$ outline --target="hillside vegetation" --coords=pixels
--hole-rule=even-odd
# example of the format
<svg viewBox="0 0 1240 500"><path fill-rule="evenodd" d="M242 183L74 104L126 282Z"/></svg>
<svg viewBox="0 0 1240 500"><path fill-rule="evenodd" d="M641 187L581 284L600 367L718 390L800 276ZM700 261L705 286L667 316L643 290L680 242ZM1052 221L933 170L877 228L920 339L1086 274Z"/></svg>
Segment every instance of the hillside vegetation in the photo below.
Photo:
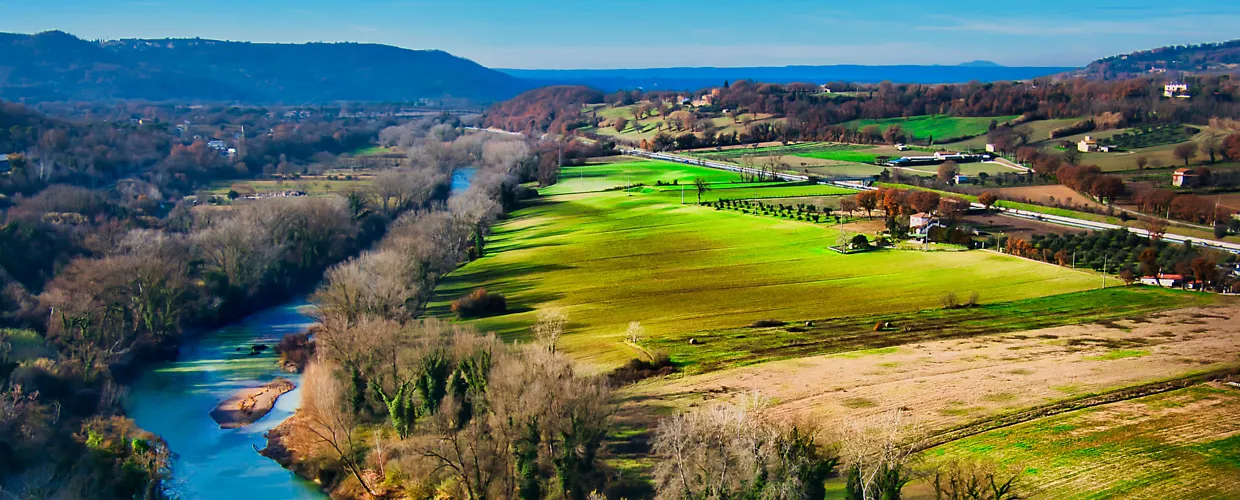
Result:
<svg viewBox="0 0 1240 500"><path fill-rule="evenodd" d="M477 100L506 99L529 87L524 81L441 51L404 49L385 45L344 43L274 44L191 39L88 41L55 31L32 35L0 33L0 98L33 101L65 101L118 99L245 102L250 103L323 103L337 101L416 101L420 99L458 98Z"/></svg>

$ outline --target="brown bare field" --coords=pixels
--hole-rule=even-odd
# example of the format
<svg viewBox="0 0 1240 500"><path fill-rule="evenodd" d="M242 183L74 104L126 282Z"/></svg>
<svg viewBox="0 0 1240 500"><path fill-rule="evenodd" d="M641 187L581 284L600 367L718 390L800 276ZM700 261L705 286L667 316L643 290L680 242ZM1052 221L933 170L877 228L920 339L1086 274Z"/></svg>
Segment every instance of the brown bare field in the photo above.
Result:
<svg viewBox="0 0 1240 500"><path fill-rule="evenodd" d="M756 391L773 399L772 415L788 419L807 419L830 429L850 420L903 409L926 431L944 429L1016 410L1092 393L1238 365L1236 353L1240 351L1240 327L1232 318L1240 316L1240 305L1229 301L1226 306L1175 310L1103 324L1078 325L965 339L929 342L825 356L776 361L711 373L642 382L625 390L621 416L625 420L653 425L655 417L679 410L722 402Z"/></svg>
<svg viewBox="0 0 1240 500"><path fill-rule="evenodd" d="M1235 192L1231 193L1216 194L1206 195L1202 195L1207 199L1213 201L1218 201L1220 207L1225 207L1236 211L1240 211L1240 192Z"/></svg>
<svg viewBox="0 0 1240 500"><path fill-rule="evenodd" d="M1107 207L1063 185L1055 184L1055 185L1011 187L997 189L998 193L1006 197L1027 199L1038 204L1053 206L1057 203L1070 207L1083 207L1103 209Z"/></svg>
<svg viewBox="0 0 1240 500"><path fill-rule="evenodd" d="M977 214L968 216L963 219L965 223L987 232L997 234L1001 233L1013 237L1028 239L1035 234L1072 234L1086 232L1082 229L1025 219L994 214Z"/></svg>

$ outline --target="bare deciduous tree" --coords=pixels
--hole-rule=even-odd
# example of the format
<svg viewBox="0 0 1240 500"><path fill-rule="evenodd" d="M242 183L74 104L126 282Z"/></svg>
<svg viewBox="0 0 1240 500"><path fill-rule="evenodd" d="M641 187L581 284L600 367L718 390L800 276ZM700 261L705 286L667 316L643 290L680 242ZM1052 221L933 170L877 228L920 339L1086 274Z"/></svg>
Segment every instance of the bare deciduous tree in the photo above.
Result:
<svg viewBox="0 0 1240 500"><path fill-rule="evenodd" d="M533 328L536 339L549 351L553 353L556 352L559 341L565 331L567 323L567 315L559 308L544 309L538 313L537 321Z"/></svg>

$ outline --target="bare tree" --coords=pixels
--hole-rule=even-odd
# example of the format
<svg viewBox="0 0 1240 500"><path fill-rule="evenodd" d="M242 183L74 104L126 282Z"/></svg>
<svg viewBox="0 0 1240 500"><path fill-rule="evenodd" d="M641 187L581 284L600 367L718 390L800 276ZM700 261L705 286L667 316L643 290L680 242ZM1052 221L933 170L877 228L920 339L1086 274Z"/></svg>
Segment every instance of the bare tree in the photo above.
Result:
<svg viewBox="0 0 1240 500"><path fill-rule="evenodd" d="M556 308L552 308L539 311L536 324L534 325L533 330L536 339L549 351L553 353L556 352L559 341L565 331L567 323L567 316L562 309Z"/></svg>
<svg viewBox="0 0 1240 500"><path fill-rule="evenodd" d="M917 435L917 431L910 423L903 411L896 410L870 418L852 422L844 430L841 436L841 453L844 465L848 471L848 488L851 493L866 500L876 500L882 498L899 498L899 492L910 479L910 463L917 446L909 439Z"/></svg>
<svg viewBox="0 0 1240 500"><path fill-rule="evenodd" d="M353 413L342 407L344 390L332 374L329 366L312 363L307 368L303 377L303 384L307 391L303 400L305 418L299 421L309 432L318 437L319 441L333 451L339 460L350 472L371 497L376 496L375 492L363 477L364 465L359 459L364 449L364 443L359 440L356 434L356 422Z"/></svg>

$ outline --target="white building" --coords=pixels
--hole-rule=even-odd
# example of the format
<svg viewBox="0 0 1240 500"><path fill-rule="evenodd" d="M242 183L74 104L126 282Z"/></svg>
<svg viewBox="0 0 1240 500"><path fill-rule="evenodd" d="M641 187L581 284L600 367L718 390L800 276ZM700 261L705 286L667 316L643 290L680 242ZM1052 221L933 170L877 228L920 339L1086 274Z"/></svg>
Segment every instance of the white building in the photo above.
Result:
<svg viewBox="0 0 1240 500"><path fill-rule="evenodd" d="M1188 93L1188 85L1183 83L1175 82L1171 82L1164 85L1164 97L1171 98L1187 98L1191 97Z"/></svg>
<svg viewBox="0 0 1240 500"><path fill-rule="evenodd" d="M1077 145L1078 151L1083 152L1094 152L1098 151L1098 145L1096 140L1090 136L1086 135Z"/></svg>

